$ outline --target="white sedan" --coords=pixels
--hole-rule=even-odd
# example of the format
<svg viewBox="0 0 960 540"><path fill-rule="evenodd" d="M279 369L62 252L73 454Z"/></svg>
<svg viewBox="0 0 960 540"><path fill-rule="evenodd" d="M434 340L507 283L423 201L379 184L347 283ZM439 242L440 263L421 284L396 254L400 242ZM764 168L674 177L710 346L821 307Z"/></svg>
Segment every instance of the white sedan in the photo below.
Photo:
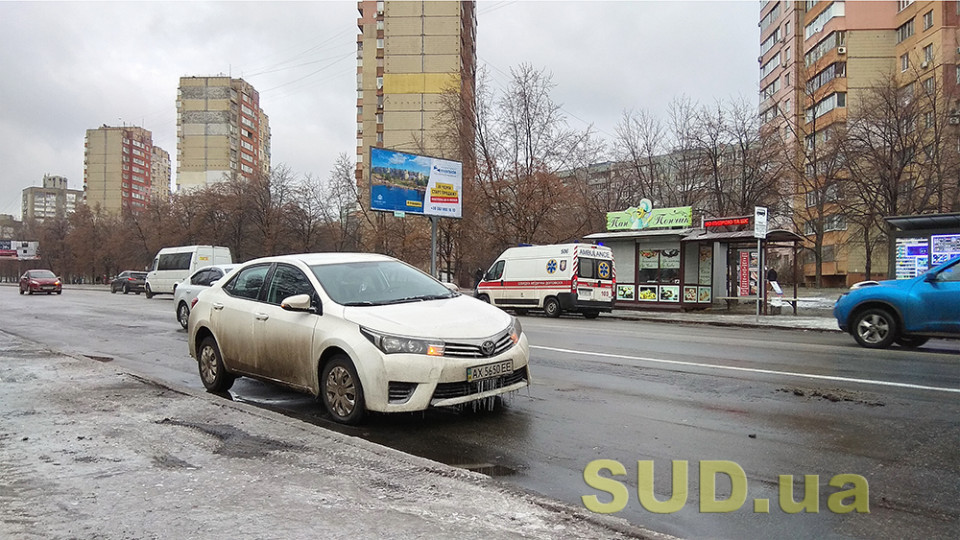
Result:
<svg viewBox="0 0 960 540"><path fill-rule="evenodd" d="M213 283L221 279L239 265L231 264L206 266L198 269L185 281L174 286L174 304L178 321L185 330L188 326L189 314L199 292L207 288Z"/></svg>
<svg viewBox="0 0 960 540"><path fill-rule="evenodd" d="M226 392L238 375L279 383L320 398L334 421L357 424L366 411L399 412L491 402L530 385L528 342L517 320L498 308L459 293L414 267L382 254L322 253L271 257L250 261L200 294L189 320L189 352L198 362L201 379L208 391Z"/></svg>

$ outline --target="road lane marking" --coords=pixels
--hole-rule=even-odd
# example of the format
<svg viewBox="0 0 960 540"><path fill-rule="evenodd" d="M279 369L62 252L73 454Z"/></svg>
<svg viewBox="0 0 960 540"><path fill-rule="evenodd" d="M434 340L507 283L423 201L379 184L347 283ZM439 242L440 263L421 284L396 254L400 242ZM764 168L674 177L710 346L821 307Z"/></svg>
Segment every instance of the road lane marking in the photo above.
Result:
<svg viewBox="0 0 960 540"><path fill-rule="evenodd" d="M716 365L697 362L671 360L614 354L538 346L530 346L530 348L548 351L578 355L587 355L608 358L640 361L680 366L705 368L743 372L794 377L812 379L895 387L909 389L926 390L960 394L960 388L947 388L886 381L801 373L742 367Z"/></svg>

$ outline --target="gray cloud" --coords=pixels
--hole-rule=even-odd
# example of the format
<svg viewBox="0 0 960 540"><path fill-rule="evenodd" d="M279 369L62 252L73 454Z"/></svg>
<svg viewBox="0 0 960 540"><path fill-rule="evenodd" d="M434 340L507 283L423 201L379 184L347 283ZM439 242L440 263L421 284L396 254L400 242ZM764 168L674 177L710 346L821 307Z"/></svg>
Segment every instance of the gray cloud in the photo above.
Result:
<svg viewBox="0 0 960 540"><path fill-rule="evenodd" d="M285 164L296 172L326 178L338 154L354 155L355 147L356 2L106 2L0 2L0 61L4 75L0 80L0 213L19 215L21 190L39 184L45 173L67 176L72 189L82 189L84 131L103 125L140 125L153 132L154 143L176 156L176 91L180 76L226 74L244 78L261 92L261 105L271 119L273 165ZM553 74L554 100L563 105L571 126L582 129L590 122L608 141L623 110L643 108L663 117L669 101L682 94L702 103L742 96L756 98L759 6L756 2L479 2L478 55L497 85L507 84L510 68L525 62Z"/></svg>

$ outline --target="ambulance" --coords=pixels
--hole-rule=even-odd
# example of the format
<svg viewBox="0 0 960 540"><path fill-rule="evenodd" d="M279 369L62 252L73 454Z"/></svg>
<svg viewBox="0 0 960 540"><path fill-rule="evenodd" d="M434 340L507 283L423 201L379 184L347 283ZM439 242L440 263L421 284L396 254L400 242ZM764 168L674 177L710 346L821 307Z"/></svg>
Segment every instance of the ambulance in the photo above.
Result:
<svg viewBox="0 0 960 540"><path fill-rule="evenodd" d="M516 247L505 250L477 284L475 297L499 307L512 309L521 314L529 310L542 310L549 317L558 317L565 312L578 312L591 319L597 317L599 313L612 311L615 297L615 272L612 249L600 245L570 243L564 244Z"/></svg>

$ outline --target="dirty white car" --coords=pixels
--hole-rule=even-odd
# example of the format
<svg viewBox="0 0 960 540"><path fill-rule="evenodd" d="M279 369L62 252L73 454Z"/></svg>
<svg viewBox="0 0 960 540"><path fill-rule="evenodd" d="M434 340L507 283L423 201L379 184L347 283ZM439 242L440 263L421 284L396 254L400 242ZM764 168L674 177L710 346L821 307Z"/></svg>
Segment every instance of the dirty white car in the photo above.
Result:
<svg viewBox="0 0 960 540"><path fill-rule="evenodd" d="M174 287L174 304L178 321L185 330L188 326L189 315L192 308L200 291L206 289L213 283L221 279L238 265L229 264L225 265L213 265L200 268L185 280Z"/></svg>
<svg viewBox="0 0 960 540"><path fill-rule="evenodd" d="M209 391L226 391L239 375L278 383L319 397L335 421L346 423L358 423L366 411L402 412L488 401L530 385L528 342L517 319L497 308L459 293L417 269L390 257L375 254L321 253L262 258L247 263L200 294L189 319L189 351L198 362L202 382Z"/></svg>

